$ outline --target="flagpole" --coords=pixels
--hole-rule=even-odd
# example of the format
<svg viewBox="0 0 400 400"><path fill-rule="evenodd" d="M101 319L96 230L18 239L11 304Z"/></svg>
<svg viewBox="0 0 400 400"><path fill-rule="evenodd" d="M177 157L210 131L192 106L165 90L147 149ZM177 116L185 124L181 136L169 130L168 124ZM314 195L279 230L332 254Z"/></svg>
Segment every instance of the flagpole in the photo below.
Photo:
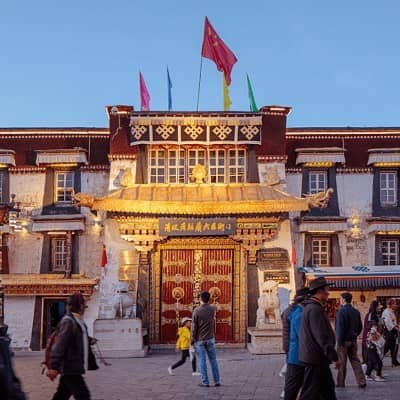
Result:
<svg viewBox="0 0 400 400"><path fill-rule="evenodd" d="M200 88L201 87L202 69L203 59L202 54L200 60L199 78L198 83L197 98L196 111L198 111L199 107Z"/></svg>

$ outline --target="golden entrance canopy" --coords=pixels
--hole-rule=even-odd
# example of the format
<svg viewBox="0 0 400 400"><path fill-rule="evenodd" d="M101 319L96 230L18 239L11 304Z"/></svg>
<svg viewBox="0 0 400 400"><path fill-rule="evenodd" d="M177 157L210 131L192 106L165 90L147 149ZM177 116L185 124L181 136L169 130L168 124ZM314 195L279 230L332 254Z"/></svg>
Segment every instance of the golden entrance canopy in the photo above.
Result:
<svg viewBox="0 0 400 400"><path fill-rule="evenodd" d="M313 207L326 207L331 193L331 189L326 193L322 193L304 198L296 197L265 184L251 183L241 184L136 184L113 192L103 198L96 198L87 194L80 193L75 196L76 201L82 205L90 208L95 211L105 211L144 214L171 215L195 215L218 214L230 215L239 214L253 214L276 213L294 211L307 211Z"/></svg>
<svg viewBox="0 0 400 400"><path fill-rule="evenodd" d="M44 295L49 296L67 296L72 294L75 292L81 292L86 296L91 296L95 286L98 282L98 280L89 278L79 275L73 274L71 278L68 279L59 274L0 274L0 280L2 287L3 285L5 295L24 296Z"/></svg>

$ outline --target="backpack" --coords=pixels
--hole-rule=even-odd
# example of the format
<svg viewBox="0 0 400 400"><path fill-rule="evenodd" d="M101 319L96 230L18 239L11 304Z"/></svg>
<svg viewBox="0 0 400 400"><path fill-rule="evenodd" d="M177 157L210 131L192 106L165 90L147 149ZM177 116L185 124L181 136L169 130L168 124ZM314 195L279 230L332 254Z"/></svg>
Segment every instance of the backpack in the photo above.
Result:
<svg viewBox="0 0 400 400"><path fill-rule="evenodd" d="M46 370L47 368L47 370L51 369L51 352L57 337L59 325L63 319L67 318L68 319L74 320L72 316L65 315L61 320L57 326L55 330L50 336L47 341L45 349L45 358L43 362L41 363L42 369L42 374L44 374ZM75 334L77 329L76 323L75 320L73 323L73 328Z"/></svg>

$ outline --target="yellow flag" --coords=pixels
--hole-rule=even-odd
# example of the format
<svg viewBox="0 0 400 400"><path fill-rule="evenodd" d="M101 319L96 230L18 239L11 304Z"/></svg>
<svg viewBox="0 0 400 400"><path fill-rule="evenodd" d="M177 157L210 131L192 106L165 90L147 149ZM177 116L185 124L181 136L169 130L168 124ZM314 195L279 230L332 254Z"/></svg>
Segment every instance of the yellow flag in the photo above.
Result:
<svg viewBox="0 0 400 400"><path fill-rule="evenodd" d="M224 73L222 73L223 81L223 99L224 111L228 111L230 110L231 100L229 94L229 89L227 84L226 81Z"/></svg>

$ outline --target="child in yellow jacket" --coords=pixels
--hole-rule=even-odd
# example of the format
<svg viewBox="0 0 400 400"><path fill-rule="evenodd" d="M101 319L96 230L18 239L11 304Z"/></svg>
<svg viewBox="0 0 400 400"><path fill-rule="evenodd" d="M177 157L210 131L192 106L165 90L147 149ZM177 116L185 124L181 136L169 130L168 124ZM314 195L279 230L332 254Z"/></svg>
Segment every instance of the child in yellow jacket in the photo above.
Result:
<svg viewBox="0 0 400 400"><path fill-rule="evenodd" d="M176 344L176 349L181 351L181 359L173 365L168 368L169 375L174 375L173 370L184 364L187 358L191 358L192 367L192 376L200 375L196 370L196 359L194 351L191 356L191 334L190 330L192 321L189 317L182 318L181 325L182 325L178 330L178 338Z"/></svg>

